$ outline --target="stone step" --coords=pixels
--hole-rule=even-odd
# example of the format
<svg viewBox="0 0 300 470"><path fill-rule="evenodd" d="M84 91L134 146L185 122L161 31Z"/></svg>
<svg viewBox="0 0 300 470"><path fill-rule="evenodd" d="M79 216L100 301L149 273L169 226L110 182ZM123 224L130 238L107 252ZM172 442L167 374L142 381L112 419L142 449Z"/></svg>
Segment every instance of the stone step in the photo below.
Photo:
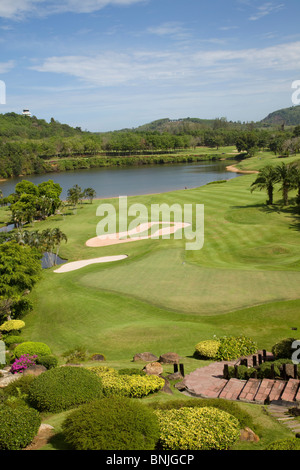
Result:
<svg viewBox="0 0 300 470"><path fill-rule="evenodd" d="M268 399L270 403L279 401L282 393L287 383L281 380L275 380L270 393Z"/></svg>
<svg viewBox="0 0 300 470"><path fill-rule="evenodd" d="M281 400L284 402L294 402L296 397L300 382L299 380L295 379L290 379L287 383L281 396Z"/></svg>
<svg viewBox="0 0 300 470"><path fill-rule="evenodd" d="M228 382L223 389L219 395L219 399L220 398L231 400L237 400L239 396L247 382L248 381L242 380L240 380L232 378Z"/></svg>
<svg viewBox="0 0 300 470"><path fill-rule="evenodd" d="M214 379L216 380L212 381L210 385L202 390L199 395L204 398L218 398L220 394L228 382L226 379Z"/></svg>
<svg viewBox="0 0 300 470"><path fill-rule="evenodd" d="M254 400L255 402L260 404L264 404L269 397L272 389L274 385L275 381L276 380L267 379L263 379L261 382L259 389L256 395Z"/></svg>
<svg viewBox="0 0 300 470"><path fill-rule="evenodd" d="M248 381L242 390L238 398L239 398L240 401L249 402L253 402L261 384L261 380L255 379L249 379Z"/></svg>

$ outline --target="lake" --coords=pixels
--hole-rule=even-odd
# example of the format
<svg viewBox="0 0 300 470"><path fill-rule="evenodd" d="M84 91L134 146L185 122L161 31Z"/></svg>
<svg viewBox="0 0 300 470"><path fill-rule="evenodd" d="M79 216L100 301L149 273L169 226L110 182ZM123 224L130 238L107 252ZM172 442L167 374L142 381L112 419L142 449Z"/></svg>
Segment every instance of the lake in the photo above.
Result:
<svg viewBox="0 0 300 470"><path fill-rule="evenodd" d="M170 164L138 166L134 167L102 168L36 175L14 178L0 183L0 187L5 197L14 192L16 184L24 179L32 182L36 185L40 183L51 179L62 187L61 199L66 200L68 189L77 184L83 189L90 187L96 190L97 198L105 198L167 192L175 190L195 188L216 180L228 180L239 176L238 174L226 171L226 166L235 163L228 161L220 161L206 162L208 161L189 164Z"/></svg>

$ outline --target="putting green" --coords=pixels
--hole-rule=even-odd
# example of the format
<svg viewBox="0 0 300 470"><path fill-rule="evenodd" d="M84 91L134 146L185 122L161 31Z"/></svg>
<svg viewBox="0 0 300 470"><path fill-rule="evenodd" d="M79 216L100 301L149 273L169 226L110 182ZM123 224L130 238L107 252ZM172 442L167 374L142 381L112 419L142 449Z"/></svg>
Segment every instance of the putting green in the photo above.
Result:
<svg viewBox="0 0 300 470"><path fill-rule="evenodd" d="M103 270L91 272L78 279L79 284L87 288L105 290L131 296L159 307L175 310L179 312L192 313L203 315L214 315L269 302L295 299L299 297L300 273L288 271L246 270L203 268L186 262L184 250L179 249L171 249L159 250L133 262Z"/></svg>

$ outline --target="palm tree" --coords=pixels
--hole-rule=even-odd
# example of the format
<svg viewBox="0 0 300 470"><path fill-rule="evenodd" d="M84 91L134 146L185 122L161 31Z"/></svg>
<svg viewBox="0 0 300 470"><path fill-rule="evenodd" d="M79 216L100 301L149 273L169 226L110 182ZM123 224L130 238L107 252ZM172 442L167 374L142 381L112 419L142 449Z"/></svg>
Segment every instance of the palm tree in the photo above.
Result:
<svg viewBox="0 0 300 470"><path fill-rule="evenodd" d="M280 189L282 191L283 201L284 205L288 205L289 201L289 190L292 189L294 177L294 169L293 165L287 165L284 163L282 163L276 167L276 171L278 176L278 182L281 182L282 185Z"/></svg>
<svg viewBox="0 0 300 470"><path fill-rule="evenodd" d="M56 250L55 261L55 265L57 264L57 260L60 246L62 242L63 241L67 242L67 237L59 228L55 228L54 230L53 228L52 234L54 242L54 244L57 248Z"/></svg>
<svg viewBox="0 0 300 470"><path fill-rule="evenodd" d="M296 164L295 163L291 165L293 173L292 182L292 188L298 190L296 198L297 204L300 205L300 167Z"/></svg>
<svg viewBox="0 0 300 470"><path fill-rule="evenodd" d="M278 180L278 175L274 167L273 167L269 165L262 169L254 182L252 183L251 188L251 192L252 192L257 189L262 190L267 190L268 198L269 199L265 202L269 205L273 205L273 198L274 186L275 184Z"/></svg>
<svg viewBox="0 0 300 470"><path fill-rule="evenodd" d="M86 188L83 193L85 198L91 199L90 200L91 204L92 203L94 198L96 197L96 191L92 188Z"/></svg>

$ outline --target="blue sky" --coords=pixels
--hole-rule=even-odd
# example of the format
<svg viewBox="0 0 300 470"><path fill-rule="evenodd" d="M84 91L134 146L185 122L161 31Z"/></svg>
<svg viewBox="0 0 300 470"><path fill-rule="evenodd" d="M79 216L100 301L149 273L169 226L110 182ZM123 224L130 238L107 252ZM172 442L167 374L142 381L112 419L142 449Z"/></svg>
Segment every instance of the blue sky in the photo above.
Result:
<svg viewBox="0 0 300 470"><path fill-rule="evenodd" d="M210 118L225 117L229 120L258 121L277 109L292 106L292 82L300 79L300 0L209 0L0 0L0 78L6 85L6 104L0 104L0 113L13 112L21 113L24 108L29 108L33 114L48 121L53 117L61 122L92 131L104 131L135 127L156 119L166 118L177 119L187 117Z"/></svg>

